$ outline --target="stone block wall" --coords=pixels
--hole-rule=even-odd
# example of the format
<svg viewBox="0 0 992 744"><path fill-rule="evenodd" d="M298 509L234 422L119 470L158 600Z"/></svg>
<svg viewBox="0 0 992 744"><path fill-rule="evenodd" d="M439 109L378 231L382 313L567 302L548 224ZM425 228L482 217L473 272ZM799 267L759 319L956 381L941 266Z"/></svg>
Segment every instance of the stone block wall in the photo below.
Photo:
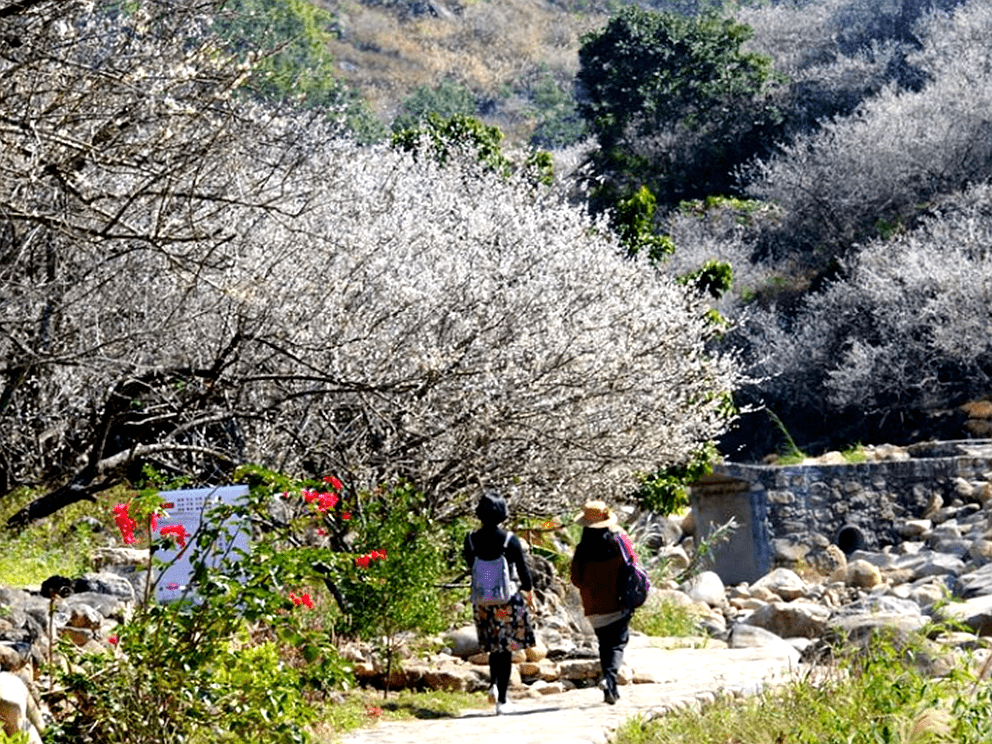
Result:
<svg viewBox="0 0 992 744"><path fill-rule="evenodd" d="M704 525L715 526L723 516L751 515L751 524L739 524L733 547L715 551L716 570L734 580L755 580L737 577L746 565L749 574L780 566L790 566L816 556L833 543L849 554L856 549L877 550L902 540L897 530L905 520L919 518L945 503L992 490L992 444L966 442L930 443L900 450L898 459L851 463L829 463L815 462L786 466L728 463L717 466L713 474L691 488L693 506L699 514L705 514ZM742 510L744 499L749 505Z"/></svg>

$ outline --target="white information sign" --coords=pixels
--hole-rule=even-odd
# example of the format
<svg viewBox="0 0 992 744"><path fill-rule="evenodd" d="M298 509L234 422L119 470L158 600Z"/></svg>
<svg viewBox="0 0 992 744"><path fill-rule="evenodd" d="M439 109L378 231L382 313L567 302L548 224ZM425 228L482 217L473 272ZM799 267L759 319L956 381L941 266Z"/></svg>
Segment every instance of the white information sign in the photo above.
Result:
<svg viewBox="0 0 992 744"><path fill-rule="evenodd" d="M155 556L159 565L168 564L162 572L156 587L156 599L162 603L183 598L196 601L195 591L190 584L193 569L190 560L194 553L193 541L207 512L221 504L233 504L250 493L247 485L191 489L160 492L167 516L159 519L158 526L159 533L165 527L182 526L187 536L187 547L185 551L176 543L174 548L156 550ZM240 552L249 553L251 531L248 523L233 519L229 519L210 553L201 557L209 567L219 567L226 558L236 559Z"/></svg>

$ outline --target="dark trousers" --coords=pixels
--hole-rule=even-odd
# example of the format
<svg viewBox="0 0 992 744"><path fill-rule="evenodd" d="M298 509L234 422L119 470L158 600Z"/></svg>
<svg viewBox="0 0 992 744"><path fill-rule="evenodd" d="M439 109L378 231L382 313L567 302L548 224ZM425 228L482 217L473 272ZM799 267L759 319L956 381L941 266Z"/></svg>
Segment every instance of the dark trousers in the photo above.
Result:
<svg viewBox="0 0 992 744"><path fill-rule="evenodd" d="M598 640L600 661L605 684L614 695L617 691L617 675L623 660L623 653L629 639L629 627L630 617L628 616L609 625L594 629Z"/></svg>
<svg viewBox="0 0 992 744"><path fill-rule="evenodd" d="M510 651L501 651L489 653L490 682L497 686L498 698L498 702L503 703L507 701L507 691L511 674L512 666L512 655Z"/></svg>

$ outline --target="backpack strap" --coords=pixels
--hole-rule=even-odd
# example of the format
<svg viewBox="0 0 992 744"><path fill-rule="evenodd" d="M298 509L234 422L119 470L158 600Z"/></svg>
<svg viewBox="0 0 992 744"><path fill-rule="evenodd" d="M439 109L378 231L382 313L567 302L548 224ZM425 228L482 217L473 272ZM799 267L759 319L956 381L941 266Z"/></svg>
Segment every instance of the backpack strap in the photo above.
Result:
<svg viewBox="0 0 992 744"><path fill-rule="evenodd" d="M472 539L472 533L468 533L467 539L468 545L470 549L474 554L475 550L474 545ZM513 532L508 532L503 544L504 552L513 536Z"/></svg>
<svg viewBox="0 0 992 744"><path fill-rule="evenodd" d="M628 566L633 566L636 562L633 555L624 538L618 533L613 536L618 545L621 555Z"/></svg>

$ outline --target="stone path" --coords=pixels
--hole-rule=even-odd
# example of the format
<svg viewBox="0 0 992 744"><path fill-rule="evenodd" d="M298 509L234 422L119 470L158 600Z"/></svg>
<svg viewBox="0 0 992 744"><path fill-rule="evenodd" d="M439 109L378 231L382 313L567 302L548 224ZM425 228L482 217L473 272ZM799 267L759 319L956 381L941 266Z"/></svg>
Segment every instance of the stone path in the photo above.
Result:
<svg viewBox="0 0 992 744"><path fill-rule="evenodd" d="M605 705L600 689L592 688L539 697L510 697L519 707L518 714L495 717L493 707L464 711L456 718L382 722L373 727L349 733L341 739L341 744L475 744L606 744L614 730L625 721L637 715L647 715L678 706L710 701L722 694L752 695L769 685L788 681L802 672L791 667L788 656L770 649L683 648L667 649L657 647L657 639L633 636L624 660L634 671L637 678L653 680L648 683L621 686L621 700L614 706Z"/></svg>

